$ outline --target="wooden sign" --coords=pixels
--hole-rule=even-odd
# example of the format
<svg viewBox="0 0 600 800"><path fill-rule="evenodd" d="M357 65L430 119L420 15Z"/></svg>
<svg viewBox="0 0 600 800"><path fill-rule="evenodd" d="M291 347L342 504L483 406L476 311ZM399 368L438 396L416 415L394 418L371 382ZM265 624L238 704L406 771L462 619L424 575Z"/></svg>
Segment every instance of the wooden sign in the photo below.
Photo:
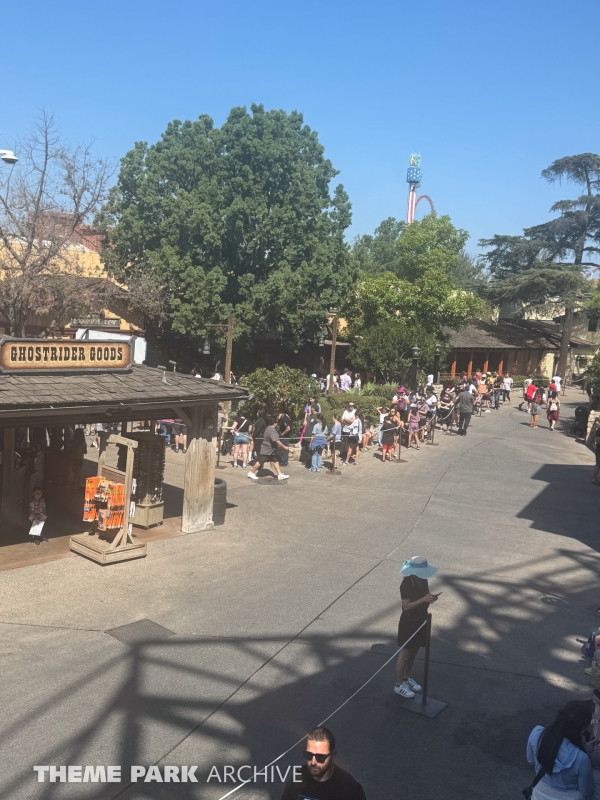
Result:
<svg viewBox="0 0 600 800"><path fill-rule="evenodd" d="M132 341L98 341L63 339L3 339L0 343L0 369L4 372L18 373L31 372L57 372L124 371L130 368L132 361Z"/></svg>

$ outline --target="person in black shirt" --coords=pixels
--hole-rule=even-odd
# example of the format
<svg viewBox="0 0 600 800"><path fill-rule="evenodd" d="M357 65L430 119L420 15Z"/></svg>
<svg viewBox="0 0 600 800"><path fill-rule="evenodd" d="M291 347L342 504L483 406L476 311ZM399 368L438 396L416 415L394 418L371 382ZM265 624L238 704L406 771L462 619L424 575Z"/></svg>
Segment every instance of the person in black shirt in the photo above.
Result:
<svg viewBox="0 0 600 800"><path fill-rule="evenodd" d="M291 418L285 413L279 413L277 419L280 438L281 443L289 448L291 429ZM287 467L289 462L289 450L281 448L280 447L279 454L280 467Z"/></svg>
<svg viewBox="0 0 600 800"><path fill-rule="evenodd" d="M402 697L412 698L423 689L410 675L418 650L426 645L426 626L420 627L427 620L430 605L438 600L438 596L429 592L428 579L438 572L438 568L428 564L427 560L420 556L415 556L409 561L405 561L400 571L404 577L400 587L402 610L398 628L398 646L405 645L399 654L396 669L396 683L393 690Z"/></svg>
<svg viewBox="0 0 600 800"><path fill-rule="evenodd" d="M330 729L323 727L317 727L307 736L306 749L303 754L307 763L301 768L302 780L298 782L290 781L286 786L281 800L366 800L365 792L360 784L347 772L334 764L335 750L335 737Z"/></svg>
<svg viewBox="0 0 600 800"><path fill-rule="evenodd" d="M264 432L267 426L263 411L258 411L257 419L253 426L253 444L252 451L254 460L257 460L261 450Z"/></svg>
<svg viewBox="0 0 600 800"><path fill-rule="evenodd" d="M382 459L385 463L386 455L391 463L395 445L395 438L398 431L398 427L392 416L388 414L381 426Z"/></svg>

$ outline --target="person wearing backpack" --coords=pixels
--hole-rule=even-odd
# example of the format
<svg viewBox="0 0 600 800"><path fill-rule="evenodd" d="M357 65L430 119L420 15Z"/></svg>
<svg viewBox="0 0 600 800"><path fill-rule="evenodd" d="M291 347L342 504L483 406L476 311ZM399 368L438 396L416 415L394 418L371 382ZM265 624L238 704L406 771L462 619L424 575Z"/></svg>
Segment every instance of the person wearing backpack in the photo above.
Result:
<svg viewBox="0 0 600 800"><path fill-rule="evenodd" d="M547 408L547 418L549 422L551 431L555 431L555 426L559 419L560 409L560 401L557 392L554 392L549 396Z"/></svg>
<svg viewBox="0 0 600 800"><path fill-rule="evenodd" d="M534 800L590 800L594 794L594 781L591 761L584 748L585 744L584 735L591 722L594 711L594 703L591 699L583 701L570 701L558 713L555 719L548 727L536 726L530 734L527 745L527 760L536 769L536 776L532 785L523 790L524 797Z"/></svg>

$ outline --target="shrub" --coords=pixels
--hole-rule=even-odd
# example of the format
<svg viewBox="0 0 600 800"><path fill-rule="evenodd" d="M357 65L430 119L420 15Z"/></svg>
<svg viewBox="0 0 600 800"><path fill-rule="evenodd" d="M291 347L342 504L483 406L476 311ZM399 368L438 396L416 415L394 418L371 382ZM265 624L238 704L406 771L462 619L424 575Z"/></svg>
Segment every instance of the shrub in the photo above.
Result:
<svg viewBox="0 0 600 800"><path fill-rule="evenodd" d="M245 386L249 389L253 396L244 403L244 412L251 420L255 419L260 410L267 414L275 415L281 412L287 413L292 421L292 430L293 434L297 433L301 428L304 417L304 409L309 397L319 398L319 391L318 382L300 370L290 368L283 365L279 365L271 370L261 368L250 374L244 381Z"/></svg>

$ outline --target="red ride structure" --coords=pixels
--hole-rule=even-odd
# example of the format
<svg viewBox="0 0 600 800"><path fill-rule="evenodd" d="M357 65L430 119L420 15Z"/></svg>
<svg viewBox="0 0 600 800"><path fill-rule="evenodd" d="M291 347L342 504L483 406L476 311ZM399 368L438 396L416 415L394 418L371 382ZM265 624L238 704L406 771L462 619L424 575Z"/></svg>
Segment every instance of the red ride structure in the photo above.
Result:
<svg viewBox="0 0 600 800"><path fill-rule="evenodd" d="M410 165L407 171L407 181L409 185L407 213L406 219L407 224L411 224L414 220L416 209L419 202L424 199L428 201L430 205L432 213L436 212L431 198L427 195L422 195L417 198L416 190L420 187L420 183L422 178L422 170L420 166L421 155L413 152L410 156Z"/></svg>

